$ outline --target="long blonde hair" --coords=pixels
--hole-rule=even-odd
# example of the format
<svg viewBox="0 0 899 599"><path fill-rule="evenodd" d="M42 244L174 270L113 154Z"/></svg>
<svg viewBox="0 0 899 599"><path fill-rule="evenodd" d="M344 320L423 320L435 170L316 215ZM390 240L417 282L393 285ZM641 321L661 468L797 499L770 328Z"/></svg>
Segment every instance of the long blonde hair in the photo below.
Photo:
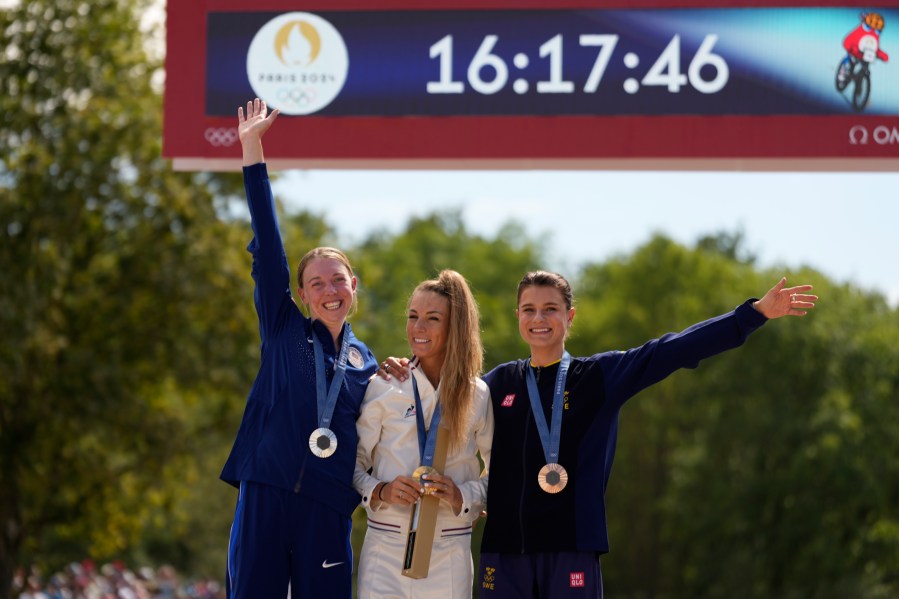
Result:
<svg viewBox="0 0 899 599"><path fill-rule="evenodd" d="M449 305L447 345L445 358L441 369L439 401L442 409L441 424L447 427L450 432L450 447L458 447L465 439L465 426L474 398L476 380L482 372L484 352L480 336L479 310L465 278L456 271L446 269L440 272L437 278L424 281L417 286L410 297L410 303L415 294L424 291L432 292L447 298Z"/></svg>

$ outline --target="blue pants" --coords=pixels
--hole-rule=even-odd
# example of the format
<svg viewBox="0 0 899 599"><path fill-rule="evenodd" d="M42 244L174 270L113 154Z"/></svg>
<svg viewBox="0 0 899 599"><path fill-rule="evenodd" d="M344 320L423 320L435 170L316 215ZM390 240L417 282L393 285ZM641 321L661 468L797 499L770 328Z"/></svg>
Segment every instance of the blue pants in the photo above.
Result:
<svg viewBox="0 0 899 599"><path fill-rule="evenodd" d="M602 599L603 594L600 562L596 552L553 552L526 554L482 553L480 557L480 571L477 583L480 597L486 599L549 599L575 597L579 598Z"/></svg>
<svg viewBox="0 0 899 599"><path fill-rule="evenodd" d="M256 483L243 481L241 485L229 542L227 587L229 599L286 599L289 585L292 599L315 597L351 598L352 592L352 550L350 542L351 519L323 504L287 490Z"/></svg>

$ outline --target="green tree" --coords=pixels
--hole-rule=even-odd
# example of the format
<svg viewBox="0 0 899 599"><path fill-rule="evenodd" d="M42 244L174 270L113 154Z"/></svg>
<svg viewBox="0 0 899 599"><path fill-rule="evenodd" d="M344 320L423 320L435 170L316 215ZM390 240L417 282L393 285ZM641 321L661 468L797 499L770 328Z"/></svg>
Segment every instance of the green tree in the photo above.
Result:
<svg viewBox="0 0 899 599"><path fill-rule="evenodd" d="M683 568L673 583L687 596L727 597L739 592L748 597L894 598L899 592L899 468L893 456L899 454L899 404L899 353L894 342L899 334L899 315L878 296L822 281L818 286L823 308L808 321L766 331L746 347L745 361L724 363L725 373L708 392L712 408L692 445L674 459L674 484L664 504L679 542L678 553Z"/></svg>
<svg viewBox="0 0 899 599"><path fill-rule="evenodd" d="M896 352L897 314L879 296L835 285L817 272L755 269L738 245L703 242L691 250L658 235L629 255L586 267L575 284L579 300L571 349L578 354L630 347L730 309L747 298L764 292L784 273L792 283L811 282L822 298L817 309L805 319L787 319L766 325L741 348L706 361L696 371L680 372L635 396L622 411L616 464L608 493L611 553L602 560L608 591L622 597L894 597L899 583L896 462L899 434L896 426L899 365Z"/></svg>
<svg viewBox="0 0 899 599"><path fill-rule="evenodd" d="M77 556L126 556L140 548L139 538L165 537L190 529L189 516L175 508L190 505L194 482L207 476L201 456L210 452L221 459L224 430L233 433L234 398L244 395L259 357L244 248L248 233L219 219L217 201L239 191L237 178L173 172L161 155L162 97L150 82L162 66L145 52L137 18L146 3L135 0L26 1L0 13L5 48L0 58L0 326L0 597L8 597L13 566L36 562L50 567Z"/></svg>

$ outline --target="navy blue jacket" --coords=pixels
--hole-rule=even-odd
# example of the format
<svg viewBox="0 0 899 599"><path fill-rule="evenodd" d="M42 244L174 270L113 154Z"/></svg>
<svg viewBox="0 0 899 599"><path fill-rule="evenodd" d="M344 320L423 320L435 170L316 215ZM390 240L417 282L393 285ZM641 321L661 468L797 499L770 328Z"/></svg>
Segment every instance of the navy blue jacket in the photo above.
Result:
<svg viewBox="0 0 899 599"><path fill-rule="evenodd" d="M377 364L370 350L347 329L350 339L350 357L330 428L335 432L338 442L336 453L327 459L318 458L311 454L308 443L309 436L318 426L312 334L317 335L323 346L329 386L332 378L337 350L330 333L325 326L304 316L291 296L291 275L279 230L273 197L265 164L244 167L244 181L251 214L254 237L248 247L253 256L254 295L261 337L261 366L251 389L234 446L221 474L222 479L236 486L241 481L252 481L292 490L329 505L349 517L361 499L352 486L358 440L356 422L369 377L377 371Z"/></svg>
<svg viewBox="0 0 899 599"><path fill-rule="evenodd" d="M679 333L668 334L626 352L614 351L572 359L566 381L559 461L569 474L568 485L558 494L548 494L538 487L537 474L546 462L528 398L525 375L528 360L520 360L500 365L483 377L489 386L494 408L495 425L488 488L488 515L481 548L481 552L516 553L579 551L609 552L606 520L605 493L611 471L617 439L619 411L627 399L681 368L696 368L701 360L742 344L751 333L768 320L752 306L751 299L730 313L699 323ZM554 382L559 362L535 370L545 416L550 423Z"/></svg>

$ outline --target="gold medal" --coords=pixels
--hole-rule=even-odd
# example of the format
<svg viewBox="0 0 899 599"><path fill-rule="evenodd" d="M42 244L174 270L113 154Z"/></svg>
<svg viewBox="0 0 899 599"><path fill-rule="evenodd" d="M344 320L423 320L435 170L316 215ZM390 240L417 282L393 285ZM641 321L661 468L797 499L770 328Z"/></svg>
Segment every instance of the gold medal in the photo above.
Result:
<svg viewBox="0 0 899 599"><path fill-rule="evenodd" d="M552 494L558 493L566 487L568 480L568 474L564 467L557 463L549 463L542 467L538 475L538 483L543 491Z"/></svg>
<svg viewBox="0 0 899 599"><path fill-rule="evenodd" d="M434 468L430 466L418 466L411 475L418 483L423 485L424 493L429 495L434 493L436 491L426 482L422 483L421 477L424 475L428 475L439 474L439 472Z"/></svg>
<svg viewBox="0 0 899 599"><path fill-rule="evenodd" d="M323 458L327 458L331 456L336 452L337 444L337 439L335 433L329 429L322 427L313 431L309 438L309 446L311 451L316 457Z"/></svg>

